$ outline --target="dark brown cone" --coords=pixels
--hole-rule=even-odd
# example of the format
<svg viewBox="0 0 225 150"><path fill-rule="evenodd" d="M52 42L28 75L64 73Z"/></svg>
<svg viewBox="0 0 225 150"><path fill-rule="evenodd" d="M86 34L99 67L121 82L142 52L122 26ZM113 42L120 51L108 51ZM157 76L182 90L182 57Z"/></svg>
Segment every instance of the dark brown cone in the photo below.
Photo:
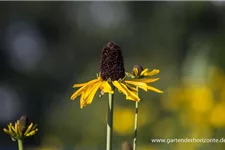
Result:
<svg viewBox="0 0 225 150"><path fill-rule="evenodd" d="M122 54L121 49L117 44L113 42L109 42L107 45L102 48L101 58L100 67L100 75L103 80L107 80L110 79L113 81L121 79L125 77L124 61L123 58Z"/></svg>
<svg viewBox="0 0 225 150"><path fill-rule="evenodd" d="M19 121L19 127L21 132L23 133L27 127L28 125L28 121L29 123L28 117L24 116L22 116Z"/></svg>

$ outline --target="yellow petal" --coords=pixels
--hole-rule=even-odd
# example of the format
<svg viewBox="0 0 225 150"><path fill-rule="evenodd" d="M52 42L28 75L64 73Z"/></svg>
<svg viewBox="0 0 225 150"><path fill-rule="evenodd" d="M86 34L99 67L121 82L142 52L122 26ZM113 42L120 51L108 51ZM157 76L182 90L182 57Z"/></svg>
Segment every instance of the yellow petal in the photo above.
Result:
<svg viewBox="0 0 225 150"><path fill-rule="evenodd" d="M18 125L19 124L15 123L15 132L18 136Z"/></svg>
<svg viewBox="0 0 225 150"><path fill-rule="evenodd" d="M77 96L81 95L82 92L86 92L84 91L87 90L89 86L90 86L96 82L97 82L101 79L99 78L97 79L95 79L88 82L82 87L72 94L71 99L72 100L74 100Z"/></svg>
<svg viewBox="0 0 225 150"><path fill-rule="evenodd" d="M128 89L125 84L121 83L120 83L117 81L113 81L113 85L124 94L126 95L126 99L132 100L139 101L140 99L136 94Z"/></svg>
<svg viewBox="0 0 225 150"><path fill-rule="evenodd" d="M156 81L160 79L158 78L144 78L140 79L136 79L126 80L128 81L141 82L147 83L151 83Z"/></svg>
<svg viewBox="0 0 225 150"><path fill-rule="evenodd" d="M25 136L28 136L26 137L34 135L36 132L36 130L35 130L31 131L31 132L26 134Z"/></svg>
<svg viewBox="0 0 225 150"><path fill-rule="evenodd" d="M137 76L138 76L138 70L139 69L135 68L133 70L134 75Z"/></svg>
<svg viewBox="0 0 225 150"><path fill-rule="evenodd" d="M16 133L15 130L14 126L11 125L11 128L14 133Z"/></svg>
<svg viewBox="0 0 225 150"><path fill-rule="evenodd" d="M80 87L84 86L85 85L89 83L87 82L85 83L75 84L74 83L73 88Z"/></svg>
<svg viewBox="0 0 225 150"><path fill-rule="evenodd" d="M131 84L146 91L148 90L148 85L147 84L143 82L133 81L126 81L128 80L124 81L129 84Z"/></svg>
<svg viewBox="0 0 225 150"><path fill-rule="evenodd" d="M11 132L5 128L3 128L3 131L8 134L11 135Z"/></svg>
<svg viewBox="0 0 225 150"><path fill-rule="evenodd" d="M93 82L95 82L95 80L100 80L101 78L99 76L98 78L85 83L75 84L74 83L73 88L80 87L84 86Z"/></svg>
<svg viewBox="0 0 225 150"><path fill-rule="evenodd" d="M113 84L119 91L127 96L128 96L128 94L126 90L122 87L118 81L114 81L112 82Z"/></svg>
<svg viewBox="0 0 225 150"><path fill-rule="evenodd" d="M125 84L121 83L120 83L122 87L126 90L127 94L128 94L127 99L137 101L138 101L139 103L140 99L136 93L129 90Z"/></svg>
<svg viewBox="0 0 225 150"><path fill-rule="evenodd" d="M82 105L83 105L83 107L91 103L92 102L95 95L97 91L102 84L102 82L99 82L95 84L94 87L90 93L87 98L84 98L84 101Z"/></svg>
<svg viewBox="0 0 225 150"><path fill-rule="evenodd" d="M126 85L129 90L134 92L137 93L139 91L137 89L127 84Z"/></svg>
<svg viewBox="0 0 225 150"><path fill-rule="evenodd" d="M148 68L144 69L140 74L140 76L144 76L145 73L148 72Z"/></svg>
<svg viewBox="0 0 225 150"><path fill-rule="evenodd" d="M105 93L109 93L113 94L114 92L112 89L112 88L107 81L103 81L102 86L101 84L100 89Z"/></svg>
<svg viewBox="0 0 225 150"><path fill-rule="evenodd" d="M80 100L80 108L83 108L84 98L84 91L81 95Z"/></svg>
<svg viewBox="0 0 225 150"><path fill-rule="evenodd" d="M151 86L148 86L148 90L150 90L158 93L162 93L164 92L160 90Z"/></svg>
<svg viewBox="0 0 225 150"><path fill-rule="evenodd" d="M84 92L84 99L88 99L87 98L90 94L96 87L97 84L98 86L100 82L102 85L103 81L104 80L98 80L98 82L96 82L88 86L87 90Z"/></svg>
<svg viewBox="0 0 225 150"><path fill-rule="evenodd" d="M25 133L23 134L25 135L29 132L30 132L31 129L33 125L33 123L31 123L28 127Z"/></svg>
<svg viewBox="0 0 225 150"><path fill-rule="evenodd" d="M9 131L12 135L12 124L11 122L8 126Z"/></svg>
<svg viewBox="0 0 225 150"><path fill-rule="evenodd" d="M159 73L160 71L155 69L154 70L149 72L149 71L144 73L143 76L152 76Z"/></svg>

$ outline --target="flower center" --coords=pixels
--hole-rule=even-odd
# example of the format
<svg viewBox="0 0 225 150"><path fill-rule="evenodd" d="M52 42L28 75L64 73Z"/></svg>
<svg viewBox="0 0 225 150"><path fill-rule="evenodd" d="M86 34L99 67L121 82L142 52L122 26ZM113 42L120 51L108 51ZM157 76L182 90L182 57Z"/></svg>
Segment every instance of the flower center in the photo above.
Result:
<svg viewBox="0 0 225 150"><path fill-rule="evenodd" d="M123 58L122 54L121 49L117 44L113 42L109 42L107 45L102 48L101 58L100 65L100 75L103 80L107 80L110 79L113 81L121 79L125 77L124 61Z"/></svg>
<svg viewBox="0 0 225 150"><path fill-rule="evenodd" d="M135 76L139 76L144 69L143 68L140 64L135 64L137 65L134 65L132 72L133 75Z"/></svg>

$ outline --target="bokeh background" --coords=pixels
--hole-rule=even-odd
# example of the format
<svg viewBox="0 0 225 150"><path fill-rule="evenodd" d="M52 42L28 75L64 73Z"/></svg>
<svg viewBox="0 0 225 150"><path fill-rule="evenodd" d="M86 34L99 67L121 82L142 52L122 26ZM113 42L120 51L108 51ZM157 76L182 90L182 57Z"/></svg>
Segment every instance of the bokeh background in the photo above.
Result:
<svg viewBox="0 0 225 150"><path fill-rule="evenodd" d="M101 48L110 41L114 41L122 47L126 70L130 72L134 64L140 64L150 69L160 69L159 80L153 85L165 92L163 94L140 92L142 100L140 104L139 117L138 144L138 150L221 150L225 148L225 143L220 144L210 143L175 143L171 144L161 143L152 143L150 138L225 138L225 5L224 1L199 2L71 2L0 2L0 127L2 128L24 115L28 116L30 120L38 123L39 131L34 137L26 139L25 144L26 149L51 150L105 150L107 96L99 98L97 94L92 104L83 109L79 108L79 98L74 101L69 100L73 91L72 84L85 82L96 77L99 67ZM131 142L133 136L134 102L127 101L123 95L116 94L114 125L114 148L119 150L122 142L127 141ZM1 129L0 134L0 150L16 150L18 145L9 138Z"/></svg>

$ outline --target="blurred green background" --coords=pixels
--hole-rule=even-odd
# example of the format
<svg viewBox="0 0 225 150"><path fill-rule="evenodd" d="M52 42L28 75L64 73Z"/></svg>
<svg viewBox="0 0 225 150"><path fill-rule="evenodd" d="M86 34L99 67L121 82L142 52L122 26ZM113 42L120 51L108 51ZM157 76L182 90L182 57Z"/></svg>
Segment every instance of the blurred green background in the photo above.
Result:
<svg viewBox="0 0 225 150"><path fill-rule="evenodd" d="M71 86L75 83L81 83L95 78L99 68L101 48L110 41L114 41L122 47L126 71L131 71L134 64L142 64L144 68L155 69L160 69L160 80L152 85L162 90L163 94L140 92L142 100L140 104L138 139L138 150L221 150L225 148L225 143L175 143L171 144L163 143L152 143L151 138L225 138L225 13L225 1L202 2L73 2L56 2L0 2L0 124L1 128L5 127L9 122L13 122L21 116L26 115L33 121L38 123L39 131L35 136L26 140L24 145L28 149L49 150L105 150L107 95L100 98L96 95L93 103L81 110L79 106L79 98L74 101L69 100L74 90ZM114 148L119 150L123 141L132 141L133 134L134 102L125 100L125 96L116 94L114 124ZM17 144L12 142L9 136L0 131L0 150L17 150Z"/></svg>

